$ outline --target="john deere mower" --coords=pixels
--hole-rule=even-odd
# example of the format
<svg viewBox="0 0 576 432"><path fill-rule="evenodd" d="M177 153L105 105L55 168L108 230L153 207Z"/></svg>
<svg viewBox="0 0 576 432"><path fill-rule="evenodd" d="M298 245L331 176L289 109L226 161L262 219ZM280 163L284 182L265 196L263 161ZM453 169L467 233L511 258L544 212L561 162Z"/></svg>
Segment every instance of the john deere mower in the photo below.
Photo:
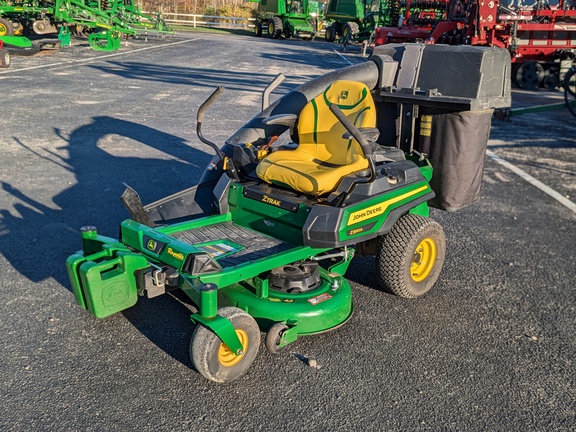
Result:
<svg viewBox="0 0 576 432"><path fill-rule="evenodd" d="M93 227L82 227L82 250L67 258L67 268L77 303L100 319L134 306L140 296L151 298L180 289L193 305L191 320L196 326L189 347L194 368L211 381L227 382L243 376L257 355L263 331L265 347L273 354L304 336L335 329L350 319L354 311L351 286L344 276L354 255L375 255L375 287L403 297L414 298L427 293L438 280L445 256L446 242L441 226L429 217L429 201L451 211L477 200L492 109L510 104L509 55L501 49L414 44L381 46L368 61L324 75L301 86L269 105L269 94L283 80L281 75L263 92L262 111L219 147L201 134L206 109L223 93L218 87L197 112L198 139L213 148L215 155L197 185L144 207L136 191L128 187L121 198L132 217L121 223L119 240L103 236ZM432 163L438 159L441 170L435 187Z"/></svg>

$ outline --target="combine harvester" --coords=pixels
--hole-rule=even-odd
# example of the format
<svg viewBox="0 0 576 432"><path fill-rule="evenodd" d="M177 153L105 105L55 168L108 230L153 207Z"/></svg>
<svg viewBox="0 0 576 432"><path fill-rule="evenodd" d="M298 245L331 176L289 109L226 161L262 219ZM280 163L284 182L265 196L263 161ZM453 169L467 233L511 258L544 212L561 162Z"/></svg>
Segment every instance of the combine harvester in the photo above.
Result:
<svg viewBox="0 0 576 432"><path fill-rule="evenodd" d="M132 0L97 1L77 0L0 0L0 38L3 38L6 45L13 45L14 40L6 41L4 37L27 35L41 35L58 34L58 39L64 44L69 43L70 33L88 36L90 45L94 50L111 51L119 49L122 35L129 36L136 36L145 32L168 33L174 33L164 21L160 13L153 16L142 13ZM26 46L32 51L42 50L42 44L36 46L24 37L20 44L20 48Z"/></svg>
<svg viewBox="0 0 576 432"><path fill-rule="evenodd" d="M507 6L496 0L485 1L469 0L441 0L437 1L411 0L400 1L390 0L389 8L391 16L391 26L376 28L375 45L402 42L423 42L437 44L492 46L504 48L510 52L513 66L512 77L519 87L525 89L534 89L540 86L550 89L556 89L562 83L563 77L572 64L576 50L576 8L566 0L560 0L557 6L543 0L529 6L523 5L515 7L511 4Z"/></svg>
<svg viewBox="0 0 576 432"><path fill-rule="evenodd" d="M328 42L333 42L337 40L342 43L361 42L373 39L374 30L379 26L390 24L389 4L389 0L330 0L327 9L325 16L330 25L326 28L325 37Z"/></svg>
<svg viewBox="0 0 576 432"><path fill-rule="evenodd" d="M281 37L288 39L294 36L303 38L314 39L317 33L321 28L321 7L320 2L313 0L292 0L288 2L281 0L249 0L249 1L258 3L258 11L254 27L255 36L261 37L264 31L272 38L277 39Z"/></svg>

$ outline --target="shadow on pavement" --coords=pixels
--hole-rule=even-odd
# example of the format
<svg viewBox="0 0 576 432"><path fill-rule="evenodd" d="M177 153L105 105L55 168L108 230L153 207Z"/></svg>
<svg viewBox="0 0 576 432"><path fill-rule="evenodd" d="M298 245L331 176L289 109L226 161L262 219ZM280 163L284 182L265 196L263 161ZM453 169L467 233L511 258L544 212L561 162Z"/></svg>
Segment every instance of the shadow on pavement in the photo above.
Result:
<svg viewBox="0 0 576 432"><path fill-rule="evenodd" d="M51 208L24 193L18 185L0 181L3 192L11 196L12 210L0 209L0 251L17 271L33 282L40 282L50 277L71 290L65 266L66 257L81 248L79 228L84 225L96 225L104 235L117 237L119 223L129 216L119 198L126 183L137 189L148 203L195 184L212 155L188 147L183 139L146 126L115 118L102 116L93 118L92 122L75 129L67 140L68 157L63 158L54 154L50 161L74 174L77 182L51 199L55 205ZM187 310L180 304L167 296L157 299L141 299L136 306L124 313L127 319L155 344L179 361L190 366L186 343L193 330ZM114 135L137 141L128 148L122 145L114 146ZM151 150L164 152L171 157L162 159L146 156ZM21 146L28 149L36 158L40 155L20 142ZM117 154L125 152L127 156L112 155L111 151ZM134 147L141 156L134 156ZM54 134L62 137L58 129ZM109 145L102 144L108 138Z"/></svg>

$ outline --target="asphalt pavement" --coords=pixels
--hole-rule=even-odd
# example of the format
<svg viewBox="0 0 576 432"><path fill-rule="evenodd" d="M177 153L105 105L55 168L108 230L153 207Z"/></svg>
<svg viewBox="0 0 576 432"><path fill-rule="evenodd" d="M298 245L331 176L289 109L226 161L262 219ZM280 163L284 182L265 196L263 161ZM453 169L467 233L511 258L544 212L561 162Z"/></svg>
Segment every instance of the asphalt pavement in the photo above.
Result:
<svg viewBox="0 0 576 432"><path fill-rule="evenodd" d="M345 326L325 334L301 338L276 357L262 349L246 376L225 385L209 382L193 370L188 352L193 328L187 309L170 296L140 300L135 307L100 321L75 304L65 268L65 258L80 247L79 227L94 224L102 234L117 236L119 222L128 217L119 199L125 184L133 186L147 203L195 184L212 154L195 136L195 111L216 86L223 85L227 91L210 109L204 123L204 136L221 143L260 110L261 91L281 71L287 78L272 97L277 97L306 81L330 71L365 60L358 47L344 47L319 41L288 41L242 36L193 33L164 39L135 40L115 53L94 52L81 40L48 56L14 57L11 69L0 70L0 150L0 431L212 431L331 431L573 431L576 424L576 309L575 272L576 202L576 118L563 109L493 120L481 200L456 213L431 212L446 232L448 249L442 276L433 290L418 300L400 299L375 288L371 259L354 260L347 275L353 286L355 314ZM514 106L557 102L562 93L514 91ZM309 367L307 359L316 359L316 367Z"/></svg>

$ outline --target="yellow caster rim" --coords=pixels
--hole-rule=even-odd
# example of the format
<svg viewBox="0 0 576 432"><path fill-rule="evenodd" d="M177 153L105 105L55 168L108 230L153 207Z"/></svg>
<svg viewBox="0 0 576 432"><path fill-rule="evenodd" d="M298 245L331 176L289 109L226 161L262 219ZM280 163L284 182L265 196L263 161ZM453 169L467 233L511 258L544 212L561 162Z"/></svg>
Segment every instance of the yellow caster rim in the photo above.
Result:
<svg viewBox="0 0 576 432"><path fill-rule="evenodd" d="M239 363L243 359L244 354L236 356L224 343L221 343L218 352L218 359L221 365L225 367L231 367ZM236 333L241 343L242 347L244 353L247 351L248 343L248 337L247 333L243 330L236 330Z"/></svg>

